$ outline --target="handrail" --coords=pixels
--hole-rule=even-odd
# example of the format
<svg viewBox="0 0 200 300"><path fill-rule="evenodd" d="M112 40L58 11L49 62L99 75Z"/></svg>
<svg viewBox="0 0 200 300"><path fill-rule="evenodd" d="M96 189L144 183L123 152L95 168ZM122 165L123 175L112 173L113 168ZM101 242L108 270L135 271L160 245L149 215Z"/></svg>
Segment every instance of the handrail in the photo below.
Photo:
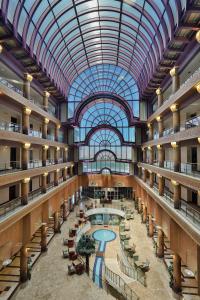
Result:
<svg viewBox="0 0 200 300"><path fill-rule="evenodd" d="M21 169L20 162L21 161L8 161L10 162L0 163L0 173L3 172L13 172L13 170L17 170Z"/></svg>
<svg viewBox="0 0 200 300"><path fill-rule="evenodd" d="M1 121L0 124L0 130L3 130L15 132L21 132L21 125L16 123L9 122L3 121Z"/></svg>
<svg viewBox="0 0 200 300"><path fill-rule="evenodd" d="M0 216L7 214L9 211L13 210L18 207L21 206L21 197L17 197L17 198L10 200L4 203L0 204Z"/></svg>
<svg viewBox="0 0 200 300"><path fill-rule="evenodd" d="M115 273L109 268L105 265L105 275L106 279L110 285L114 288L126 298L124 299L131 300L139 300L139 298L138 296L119 275Z"/></svg>
<svg viewBox="0 0 200 300"><path fill-rule="evenodd" d="M30 160L28 163L28 169L37 168L42 167L42 160Z"/></svg>
<svg viewBox="0 0 200 300"><path fill-rule="evenodd" d="M123 261L120 258L118 254L117 255L117 259L120 269L123 273L129 277L130 277L136 280L137 278L137 272L136 270L125 265Z"/></svg>

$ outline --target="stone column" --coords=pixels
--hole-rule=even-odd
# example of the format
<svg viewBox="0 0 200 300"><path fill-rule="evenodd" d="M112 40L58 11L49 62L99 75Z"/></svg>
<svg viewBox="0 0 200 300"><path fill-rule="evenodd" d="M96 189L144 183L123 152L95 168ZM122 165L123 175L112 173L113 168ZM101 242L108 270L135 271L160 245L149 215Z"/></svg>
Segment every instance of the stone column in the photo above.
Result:
<svg viewBox="0 0 200 300"><path fill-rule="evenodd" d="M153 215L149 214L149 236L152 237L153 237L154 233L154 226L152 218L152 216Z"/></svg>
<svg viewBox="0 0 200 300"><path fill-rule="evenodd" d="M174 170L175 172L179 172L180 170L181 153L181 151L179 145L175 142L171 142L171 145L173 149L173 156Z"/></svg>
<svg viewBox="0 0 200 300"><path fill-rule="evenodd" d="M59 147L55 147L54 150L54 160L55 164L58 164L58 156L60 149Z"/></svg>
<svg viewBox="0 0 200 300"><path fill-rule="evenodd" d="M140 166L138 166L138 177L141 178L142 176L142 167Z"/></svg>
<svg viewBox="0 0 200 300"><path fill-rule="evenodd" d="M163 258L164 256L164 233L161 227L160 226L156 227L158 228L158 240L157 240L158 242L157 247L158 245L157 250L157 255L159 258Z"/></svg>
<svg viewBox="0 0 200 300"><path fill-rule="evenodd" d="M71 178L74 174L74 169L73 171L74 165L71 165L70 170L70 176Z"/></svg>
<svg viewBox="0 0 200 300"><path fill-rule="evenodd" d="M66 221L67 219L67 201L65 200L62 207L63 209L63 221Z"/></svg>
<svg viewBox="0 0 200 300"><path fill-rule="evenodd" d="M173 256L173 285L174 291L178 292L177 293L181 291L181 259L180 257L176 252Z"/></svg>
<svg viewBox="0 0 200 300"><path fill-rule="evenodd" d="M165 154L164 147L161 145L157 145L158 153L158 166L160 167L164 167L164 158Z"/></svg>
<svg viewBox="0 0 200 300"><path fill-rule="evenodd" d="M180 184L175 181L171 180L173 181L171 181L174 188L173 198L174 202L174 208L176 209L180 209L181 203L181 188Z"/></svg>
<svg viewBox="0 0 200 300"><path fill-rule="evenodd" d="M42 166L46 166L47 156L47 151L49 147L48 145L44 145L42 148Z"/></svg>
<svg viewBox="0 0 200 300"><path fill-rule="evenodd" d="M27 205L28 203L29 186L30 179L31 178L24 178L21 183L21 204L23 205Z"/></svg>
<svg viewBox="0 0 200 300"><path fill-rule="evenodd" d="M161 87L160 89L159 87L156 91L158 103L158 108L162 106L163 102L163 95Z"/></svg>
<svg viewBox="0 0 200 300"><path fill-rule="evenodd" d="M147 157L146 152L146 148L142 148L143 156L143 162L146 163Z"/></svg>
<svg viewBox="0 0 200 300"><path fill-rule="evenodd" d="M148 123L149 133L149 140L153 140L153 124L152 123Z"/></svg>
<svg viewBox="0 0 200 300"><path fill-rule="evenodd" d="M164 127L163 124L163 120L161 116L158 116L156 119L158 123L158 131L159 137L160 139L163 135L163 131Z"/></svg>
<svg viewBox="0 0 200 300"><path fill-rule="evenodd" d="M145 223L146 223L147 219L147 208L143 203L143 211L142 222Z"/></svg>
<svg viewBox="0 0 200 300"><path fill-rule="evenodd" d="M42 252L46 252L48 250L47 245L47 228L46 224L47 225L46 223L42 223L41 230L41 250Z"/></svg>
<svg viewBox="0 0 200 300"><path fill-rule="evenodd" d="M20 250L20 280L23 284L23 282L27 281L28 277L28 250L26 246L24 244Z"/></svg>
<svg viewBox="0 0 200 300"><path fill-rule="evenodd" d="M63 162L66 163L68 159L68 147L66 147L62 150L64 150L63 153Z"/></svg>
<svg viewBox="0 0 200 300"><path fill-rule="evenodd" d="M172 104L174 105L170 106L170 110L172 111L173 127L174 133L179 132L180 130L180 112L179 108L177 104Z"/></svg>
<svg viewBox="0 0 200 300"><path fill-rule="evenodd" d="M63 181L66 181L67 179L67 168L66 166L63 170Z"/></svg>
<svg viewBox="0 0 200 300"><path fill-rule="evenodd" d="M154 175L152 171L149 171L149 184L152 189L154 185Z"/></svg>
<svg viewBox="0 0 200 300"><path fill-rule="evenodd" d="M143 181L146 182L147 176L147 170L143 168L142 167L143 171Z"/></svg>
<svg viewBox="0 0 200 300"><path fill-rule="evenodd" d="M24 107L22 113L22 133L27 135L29 134L30 124L30 119L31 109L30 109L26 107Z"/></svg>
<svg viewBox="0 0 200 300"><path fill-rule="evenodd" d="M154 160L154 155L153 148L149 146L148 148L150 156L149 155L150 159L149 163L152 164L153 164Z"/></svg>
<svg viewBox="0 0 200 300"><path fill-rule="evenodd" d="M30 88L30 84L33 78L30 74L26 73L24 73L23 89L23 95L26 99L30 100L31 98Z"/></svg>
<svg viewBox="0 0 200 300"><path fill-rule="evenodd" d="M54 134L55 138L55 141L58 141L59 132L60 126L60 124L55 124Z"/></svg>
<svg viewBox="0 0 200 300"><path fill-rule="evenodd" d="M58 180L58 176L60 169L56 169L55 171L54 169L54 186L58 186L59 184Z"/></svg>
<svg viewBox="0 0 200 300"><path fill-rule="evenodd" d="M49 96L50 96L49 92L45 91L44 90L43 97L43 107L45 111L48 111L48 106Z"/></svg>
<svg viewBox="0 0 200 300"><path fill-rule="evenodd" d="M164 191L165 181L164 177L159 174L157 174L158 178L158 187L159 195L162 196L164 195Z"/></svg>
<svg viewBox="0 0 200 300"><path fill-rule="evenodd" d="M180 87L180 78L178 72L178 66L174 66L170 71L170 75L172 78L172 94L174 94Z"/></svg>
<svg viewBox="0 0 200 300"><path fill-rule="evenodd" d="M59 231L59 216L58 212L55 212L54 215L54 233L58 233Z"/></svg>
<svg viewBox="0 0 200 300"><path fill-rule="evenodd" d="M46 193L47 189L47 178L48 174L46 171L43 175L42 173L42 193Z"/></svg>
<svg viewBox="0 0 200 300"><path fill-rule="evenodd" d="M28 169L29 157L29 149L31 145L30 143L25 143L22 148L22 168L23 170L27 170Z"/></svg>
<svg viewBox="0 0 200 300"><path fill-rule="evenodd" d="M50 119L44 118L42 126L42 138L47 139L47 132L49 120Z"/></svg>

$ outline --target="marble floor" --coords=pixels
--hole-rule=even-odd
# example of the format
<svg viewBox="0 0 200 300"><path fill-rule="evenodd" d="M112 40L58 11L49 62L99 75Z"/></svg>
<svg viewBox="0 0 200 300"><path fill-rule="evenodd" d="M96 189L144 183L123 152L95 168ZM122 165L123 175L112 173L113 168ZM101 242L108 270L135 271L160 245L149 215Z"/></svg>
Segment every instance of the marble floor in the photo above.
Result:
<svg viewBox="0 0 200 300"><path fill-rule="evenodd" d="M77 207L74 212L70 214L67 221L62 226L62 233L55 236L49 245L47 253L42 254L32 270L32 277L30 281L23 285L21 285L19 289L12 299L19 300L76 300L105 300L117 299L106 292L106 290L98 288L86 274L79 276L78 275L68 276L67 271L68 260L64 260L62 257L62 251L64 247L62 244L63 238L67 236L69 228L74 223ZM130 282L130 284L140 298L140 300L167 300L180 299L172 293L172 291L169 287L169 276L163 261L155 256L153 246L152 239L147 237L146 228L145 224L141 224L141 217L135 213L135 219L130 221L130 226L132 234L131 237L136 246L136 251L139 256L140 260L144 260L148 259L150 262L150 270L147 274L147 287L142 286L139 282ZM113 264L118 252L119 244L119 237L106 245L105 260L111 259ZM91 267L92 269L95 259L95 254L90 259ZM111 229L118 233L118 227L114 225ZM96 229L95 226L92 231Z"/></svg>

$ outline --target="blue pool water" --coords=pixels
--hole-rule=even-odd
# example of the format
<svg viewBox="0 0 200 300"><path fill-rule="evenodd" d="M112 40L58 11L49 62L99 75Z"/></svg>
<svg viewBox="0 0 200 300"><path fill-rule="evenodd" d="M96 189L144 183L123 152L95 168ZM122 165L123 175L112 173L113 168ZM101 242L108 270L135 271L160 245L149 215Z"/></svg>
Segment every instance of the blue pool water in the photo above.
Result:
<svg viewBox="0 0 200 300"><path fill-rule="evenodd" d="M103 242L108 242L114 240L116 237L115 231L114 233L112 230L100 229L101 230L96 230L93 234L93 238L98 241Z"/></svg>

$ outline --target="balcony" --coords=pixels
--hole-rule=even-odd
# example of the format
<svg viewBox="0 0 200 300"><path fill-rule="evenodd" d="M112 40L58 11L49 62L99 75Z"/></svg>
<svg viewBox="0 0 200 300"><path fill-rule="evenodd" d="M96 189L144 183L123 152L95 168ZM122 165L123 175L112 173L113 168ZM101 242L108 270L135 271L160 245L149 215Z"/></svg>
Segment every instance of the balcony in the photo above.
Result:
<svg viewBox="0 0 200 300"><path fill-rule="evenodd" d="M43 138L42 137L42 133L39 131L33 130L29 130L29 134L28 135L35 137Z"/></svg>
<svg viewBox="0 0 200 300"><path fill-rule="evenodd" d="M187 175L196 177L200 177L200 164L196 163L181 163L180 166L179 172ZM164 168L174 171L174 162L172 161L164 161Z"/></svg>
<svg viewBox="0 0 200 300"><path fill-rule="evenodd" d="M55 160L53 159L47 159L46 162L46 166L50 165L54 165L55 164Z"/></svg>
<svg viewBox="0 0 200 300"><path fill-rule="evenodd" d="M55 141L55 136L50 134L48 134L47 137L48 140Z"/></svg>
<svg viewBox="0 0 200 300"><path fill-rule="evenodd" d="M21 165L20 161L9 161L11 162L0 163L0 174L5 173L9 173L16 172L20 170L21 170Z"/></svg>
<svg viewBox="0 0 200 300"><path fill-rule="evenodd" d="M2 130L16 132L20 133L21 131L21 125L14 123L4 122L0 122L0 130Z"/></svg>
<svg viewBox="0 0 200 300"><path fill-rule="evenodd" d="M28 169L30 169L42 167L42 160L30 160L28 164Z"/></svg>

